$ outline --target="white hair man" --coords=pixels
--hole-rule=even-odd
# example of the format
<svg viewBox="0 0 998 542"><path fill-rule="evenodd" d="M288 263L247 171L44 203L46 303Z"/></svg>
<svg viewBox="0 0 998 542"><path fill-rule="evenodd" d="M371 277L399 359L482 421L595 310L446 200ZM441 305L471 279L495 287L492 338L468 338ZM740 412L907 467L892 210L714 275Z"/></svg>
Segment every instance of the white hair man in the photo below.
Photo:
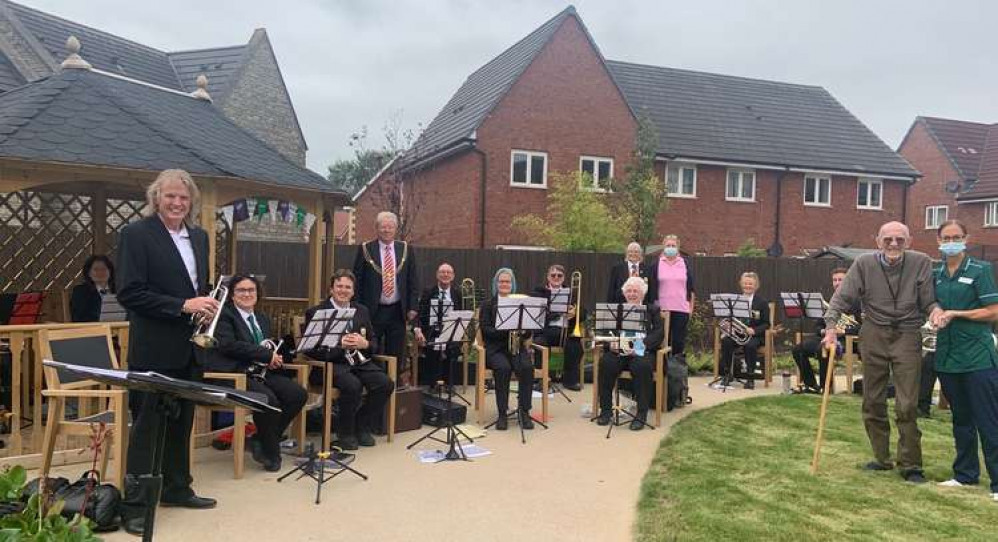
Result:
<svg viewBox="0 0 998 542"><path fill-rule="evenodd" d="M613 303L623 302L623 297L621 288L626 280L630 277L640 277L646 279L646 283L650 272L651 272L643 262L644 253L641 245L636 242L631 242L626 248L624 261L615 264L611 270L606 300Z"/></svg>

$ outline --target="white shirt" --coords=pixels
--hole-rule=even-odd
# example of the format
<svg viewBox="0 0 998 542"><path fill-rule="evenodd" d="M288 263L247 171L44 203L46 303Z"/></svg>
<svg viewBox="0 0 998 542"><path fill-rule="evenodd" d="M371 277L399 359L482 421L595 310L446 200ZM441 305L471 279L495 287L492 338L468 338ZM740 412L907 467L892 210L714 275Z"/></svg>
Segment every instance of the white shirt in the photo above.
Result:
<svg viewBox="0 0 998 542"><path fill-rule="evenodd" d="M252 332L255 324L256 328L260 330L262 335L262 328L260 328L259 323L256 318L254 312L247 311L235 305L237 311L243 319L247 326ZM252 316L254 323L251 323L249 320Z"/></svg>
<svg viewBox="0 0 998 542"><path fill-rule="evenodd" d="M332 304L334 309L341 310L349 309L350 307L349 302L345 305L341 305L336 302L334 298L330 297L329 300L331 304Z"/></svg>
<svg viewBox="0 0 998 542"><path fill-rule="evenodd" d="M380 304L387 305L397 303L400 299L398 273L398 258L394 248L394 242L387 244L379 240L378 244L379 248L379 253L382 259L382 271L384 271L384 257L386 247L390 247L391 252L390 253L393 260L395 272L395 286L393 295L389 298L386 298L383 294L383 289L380 298Z"/></svg>
<svg viewBox="0 0 998 542"><path fill-rule="evenodd" d="M628 260L624 260L628 263L628 275L640 275L640 262L632 262Z"/></svg>
<svg viewBox="0 0 998 542"><path fill-rule="evenodd" d="M198 290L198 281L196 260L189 233L186 226L182 226L180 230L176 232L167 228L168 231L177 249L181 256L188 273L193 288L196 294Z"/></svg>

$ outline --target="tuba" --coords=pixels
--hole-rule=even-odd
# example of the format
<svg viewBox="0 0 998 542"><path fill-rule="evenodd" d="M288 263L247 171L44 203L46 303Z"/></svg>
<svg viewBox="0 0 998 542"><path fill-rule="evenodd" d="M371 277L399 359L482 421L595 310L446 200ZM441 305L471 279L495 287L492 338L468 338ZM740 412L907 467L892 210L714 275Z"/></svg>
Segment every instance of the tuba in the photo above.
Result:
<svg viewBox="0 0 998 542"><path fill-rule="evenodd" d="M726 337L732 339L737 345L746 345L753 336L748 332L749 326L740 320L733 318L723 318L718 325L722 337Z"/></svg>
<svg viewBox="0 0 998 542"><path fill-rule="evenodd" d="M219 308L215 313L213 317L209 319L202 313L196 313L191 316L191 322L195 327L191 340L196 346L207 349L217 346L217 341L214 336L216 327L221 315L224 304L228 296L229 289L227 284L229 276L221 275L216 285L209 295L219 303Z"/></svg>

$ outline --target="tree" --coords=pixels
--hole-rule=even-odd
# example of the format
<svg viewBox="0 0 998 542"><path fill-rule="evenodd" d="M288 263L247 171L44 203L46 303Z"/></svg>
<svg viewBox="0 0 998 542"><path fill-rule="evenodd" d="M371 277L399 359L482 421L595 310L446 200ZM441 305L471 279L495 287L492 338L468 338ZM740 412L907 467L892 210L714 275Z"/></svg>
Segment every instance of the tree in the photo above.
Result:
<svg viewBox="0 0 998 542"><path fill-rule="evenodd" d="M338 160L332 165L328 167L328 178L335 188L340 189L353 196L384 167L393 157L389 154L382 150L364 149L355 149L353 159L345 160Z"/></svg>
<svg viewBox="0 0 998 542"><path fill-rule="evenodd" d="M601 252L618 251L627 240L629 232L626 221L621 221L610 205L604 194L582 189L580 185L591 185L591 179L581 179L576 171L568 174L552 173L548 179L550 188L548 199L546 217L531 214L515 216L511 226L527 235L531 243L566 251L597 251Z"/></svg>
<svg viewBox="0 0 998 542"><path fill-rule="evenodd" d="M759 258L768 256L765 250L756 246L754 238L748 238L737 250L737 257L754 258Z"/></svg>
<svg viewBox="0 0 998 542"><path fill-rule="evenodd" d="M667 191L664 184L655 174L654 168L658 137L653 123L646 117L639 120L633 161L628 165L624 182L619 185L619 208L621 215L628 220L630 238L643 246L647 246L657 238L657 216L667 208Z"/></svg>

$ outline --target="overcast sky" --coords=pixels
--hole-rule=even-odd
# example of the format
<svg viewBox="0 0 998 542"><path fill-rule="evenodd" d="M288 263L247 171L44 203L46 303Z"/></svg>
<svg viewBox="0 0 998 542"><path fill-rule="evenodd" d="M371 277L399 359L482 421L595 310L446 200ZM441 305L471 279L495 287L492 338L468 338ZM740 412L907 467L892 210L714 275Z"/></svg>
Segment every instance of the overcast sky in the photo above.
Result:
<svg viewBox="0 0 998 542"><path fill-rule="evenodd" d="M696 1L580 0L574 3L605 57L610 59L823 86L887 143L895 148L917 114L986 122L998 122L998 71L994 32L998 3L990 0L901 0L771 1L701 0ZM187 0L21 0L24 4L167 51L244 44L258 26L267 28L309 146L308 167L324 174L329 163L352 156L349 135L367 125L377 148L385 121L400 114L403 126L427 125L469 74L567 6L562 1L438 0L251 0L233 1Z"/></svg>

